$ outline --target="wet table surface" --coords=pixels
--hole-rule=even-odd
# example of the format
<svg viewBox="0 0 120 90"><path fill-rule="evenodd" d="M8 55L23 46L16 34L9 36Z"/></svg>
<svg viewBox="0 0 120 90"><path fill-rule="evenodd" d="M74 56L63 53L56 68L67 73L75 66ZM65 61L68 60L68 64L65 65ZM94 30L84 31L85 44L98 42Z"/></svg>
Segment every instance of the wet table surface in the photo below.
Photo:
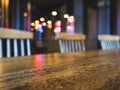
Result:
<svg viewBox="0 0 120 90"><path fill-rule="evenodd" d="M103 50L96 51L98 50L94 51L79 52L69 53L61 53L43 54L39 54L30 56L11 58L4 58L0 59L0 90L120 90L120 50L108 50L102 51Z"/></svg>

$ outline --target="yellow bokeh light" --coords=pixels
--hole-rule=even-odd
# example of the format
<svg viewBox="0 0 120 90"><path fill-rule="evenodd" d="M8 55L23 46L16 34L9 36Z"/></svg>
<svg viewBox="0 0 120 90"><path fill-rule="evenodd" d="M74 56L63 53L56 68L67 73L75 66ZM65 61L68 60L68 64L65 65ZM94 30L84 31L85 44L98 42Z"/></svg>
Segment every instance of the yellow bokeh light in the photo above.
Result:
<svg viewBox="0 0 120 90"><path fill-rule="evenodd" d="M24 12L24 17L27 17L28 16L27 12Z"/></svg>
<svg viewBox="0 0 120 90"><path fill-rule="evenodd" d="M35 20L35 24L39 24L39 20Z"/></svg>
<svg viewBox="0 0 120 90"><path fill-rule="evenodd" d="M41 22L45 21L45 18L41 17L40 20Z"/></svg>
<svg viewBox="0 0 120 90"><path fill-rule="evenodd" d="M54 16L58 15L57 14L57 12L56 11L52 11L51 15L52 14Z"/></svg>
<svg viewBox="0 0 120 90"><path fill-rule="evenodd" d="M62 17L67 18L70 16L68 14L63 14L65 15Z"/></svg>
<svg viewBox="0 0 120 90"><path fill-rule="evenodd" d="M35 23L33 22L32 21L31 26L35 26Z"/></svg>
<svg viewBox="0 0 120 90"><path fill-rule="evenodd" d="M48 19L47 24L52 24L52 22L53 21L49 20Z"/></svg>
<svg viewBox="0 0 120 90"><path fill-rule="evenodd" d="M69 22L74 22L75 20L74 16L71 16L67 18Z"/></svg>

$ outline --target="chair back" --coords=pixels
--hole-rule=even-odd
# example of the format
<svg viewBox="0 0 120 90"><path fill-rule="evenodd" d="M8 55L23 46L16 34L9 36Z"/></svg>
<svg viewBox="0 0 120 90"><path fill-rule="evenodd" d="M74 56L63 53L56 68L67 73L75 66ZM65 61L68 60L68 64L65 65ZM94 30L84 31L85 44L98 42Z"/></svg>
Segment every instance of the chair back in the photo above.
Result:
<svg viewBox="0 0 120 90"><path fill-rule="evenodd" d="M103 50L108 49L113 49L120 48L120 44L119 40L120 42L120 37L117 35L99 35L98 38L100 42L101 47Z"/></svg>
<svg viewBox="0 0 120 90"><path fill-rule="evenodd" d="M13 52L13 56L16 57L18 56L18 52L20 52L20 56L25 56L25 54L30 55L31 55L31 51L30 40L34 38L34 36L32 32L28 32L21 30L23 31L19 30L11 29L0 28L0 58L4 57L3 56L7 57L11 57L12 56L12 52ZM4 47L5 49L7 51L4 51ZM5 55L2 54L5 53Z"/></svg>
<svg viewBox="0 0 120 90"><path fill-rule="evenodd" d="M59 43L60 51L60 52L64 53L62 52L72 52L81 51L85 51L86 50L85 46L85 42L86 36L82 34L71 34L62 32L57 34L56 33L55 39L57 39Z"/></svg>

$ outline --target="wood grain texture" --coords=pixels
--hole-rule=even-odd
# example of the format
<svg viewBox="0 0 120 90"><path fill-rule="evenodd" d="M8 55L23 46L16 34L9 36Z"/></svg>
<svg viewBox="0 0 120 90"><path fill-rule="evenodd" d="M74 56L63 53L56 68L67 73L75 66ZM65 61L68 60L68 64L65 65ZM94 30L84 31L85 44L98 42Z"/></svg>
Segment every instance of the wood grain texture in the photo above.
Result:
<svg viewBox="0 0 120 90"><path fill-rule="evenodd" d="M34 39L32 38L34 37L32 32L28 32L19 30L11 29L0 28L0 38L4 38L15 39L13 38L18 39L28 39L26 38L30 39Z"/></svg>
<svg viewBox="0 0 120 90"><path fill-rule="evenodd" d="M120 36L118 35L99 35L98 38L101 42L101 40L104 41L120 41Z"/></svg>
<svg viewBox="0 0 120 90"><path fill-rule="evenodd" d="M2 58L0 61L0 90L120 90L120 58L119 56L120 50L103 50L98 51L92 51L78 52L60 53L44 54L40 54L29 56L13 58L6 59L8 58Z"/></svg>
<svg viewBox="0 0 120 90"><path fill-rule="evenodd" d="M71 34L63 32L59 33L57 33L55 37L55 39L59 39L70 40L85 40L86 38L87 37L83 34L76 34L78 33Z"/></svg>

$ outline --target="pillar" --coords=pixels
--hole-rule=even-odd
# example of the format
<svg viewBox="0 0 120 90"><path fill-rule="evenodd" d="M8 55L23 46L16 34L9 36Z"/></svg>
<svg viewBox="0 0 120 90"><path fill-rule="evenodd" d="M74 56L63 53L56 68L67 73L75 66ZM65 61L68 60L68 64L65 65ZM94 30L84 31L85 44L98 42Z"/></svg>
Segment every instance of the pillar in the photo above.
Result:
<svg viewBox="0 0 120 90"><path fill-rule="evenodd" d="M90 8L87 10L87 31L86 32L87 40L86 47L87 45L87 50L93 50L97 49L97 42L98 38L97 40L98 36L97 38L98 34L98 33L97 29L98 31L97 24L97 10L93 8L88 7Z"/></svg>
<svg viewBox="0 0 120 90"><path fill-rule="evenodd" d="M111 16L111 34L117 34L117 12L116 14L117 11L116 0L111 0L110 8L111 10L110 14Z"/></svg>
<svg viewBox="0 0 120 90"><path fill-rule="evenodd" d="M74 0L74 8L75 22L75 32L78 33L84 33L83 29L84 31L83 26L83 21L84 23L83 17L84 19L84 15L83 8L84 10L83 5L83 1L85 0Z"/></svg>
<svg viewBox="0 0 120 90"><path fill-rule="evenodd" d="M110 26L110 20L111 22L110 17L110 0L98 0L98 33L101 34L110 34L111 33Z"/></svg>
<svg viewBox="0 0 120 90"><path fill-rule="evenodd" d="M2 0L0 0L0 27L2 27L2 17L1 19L2 13Z"/></svg>
<svg viewBox="0 0 120 90"><path fill-rule="evenodd" d="M116 13L116 19L117 25L116 23L117 30L117 34L119 34L120 36L120 0L116 0L116 10L117 8Z"/></svg>
<svg viewBox="0 0 120 90"><path fill-rule="evenodd" d="M31 31L31 25L30 27L31 21L31 4L29 0L25 1L26 6L25 7L23 15L24 19L24 30L27 31Z"/></svg>
<svg viewBox="0 0 120 90"><path fill-rule="evenodd" d="M27 3L26 2L28 1L24 0L26 1L16 0L10 0L10 19L9 17L10 21L10 28L16 29L19 30L23 30L24 28L24 12L26 11L27 7Z"/></svg>
<svg viewBox="0 0 120 90"><path fill-rule="evenodd" d="M67 19L63 17L65 15L63 14L68 14L66 10L66 5L62 5L64 6L61 6L60 11L60 16L62 24L62 32L66 32L66 23Z"/></svg>
<svg viewBox="0 0 120 90"><path fill-rule="evenodd" d="M9 0L1 0L1 18L2 22L1 20L2 24L1 22L2 26L3 27L4 27L8 28L9 26Z"/></svg>
<svg viewBox="0 0 120 90"><path fill-rule="evenodd" d="M31 23L31 4L29 0L27 4L28 17L28 25L27 30L30 31L31 31L31 25L30 27Z"/></svg>
<svg viewBox="0 0 120 90"><path fill-rule="evenodd" d="M20 15L21 17L20 13L21 15L20 10L20 2L21 4L20 0L10 0L10 28L16 29L20 30L18 29L22 29L21 28L20 24L21 26L21 20Z"/></svg>
<svg viewBox="0 0 120 90"><path fill-rule="evenodd" d="M16 29L20 29L20 0L16 0L16 17L15 21L16 19L16 23L15 27Z"/></svg>

